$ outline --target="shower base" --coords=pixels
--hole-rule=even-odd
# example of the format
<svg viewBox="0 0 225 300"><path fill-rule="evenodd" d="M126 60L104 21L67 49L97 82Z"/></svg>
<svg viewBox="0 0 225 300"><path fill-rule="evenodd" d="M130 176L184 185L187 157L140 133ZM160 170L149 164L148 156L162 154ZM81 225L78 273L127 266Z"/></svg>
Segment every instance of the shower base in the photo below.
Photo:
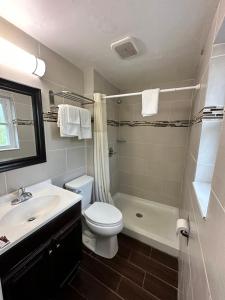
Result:
<svg viewBox="0 0 225 300"><path fill-rule="evenodd" d="M178 257L179 247L179 239L176 235L176 221L179 216L179 212L178 208L173 207L162 204L152 201L136 197L131 195L120 193L116 193L113 197L114 203L116 207L120 209L123 215L124 224L123 233L124 233L138 240L162 251L174 256Z"/></svg>

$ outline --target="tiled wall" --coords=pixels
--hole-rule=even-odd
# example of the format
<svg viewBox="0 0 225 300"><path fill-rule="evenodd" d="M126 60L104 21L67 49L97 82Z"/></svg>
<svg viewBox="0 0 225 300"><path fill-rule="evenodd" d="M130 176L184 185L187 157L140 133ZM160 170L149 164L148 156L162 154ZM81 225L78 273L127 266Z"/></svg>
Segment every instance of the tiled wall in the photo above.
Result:
<svg viewBox="0 0 225 300"><path fill-rule="evenodd" d="M85 142L72 138L60 138L58 129L55 123L49 123L45 122L46 149L47 151L47 163L40 164L10 171L4 173L0 173L0 195L16 190L22 185L27 186L39 182L51 177L56 184L61 185L67 180L69 180L86 172L85 153ZM49 89L56 91L64 89L68 89L78 93L83 94L83 72L57 54L6 21L0 18L0 36L1 36L27 51L40 57L45 60L47 69L44 77L40 79L35 76L22 73L1 66L0 71L0 76L4 78L32 86L42 89L43 111L49 111L49 100L48 93Z"/></svg>
<svg viewBox="0 0 225 300"><path fill-rule="evenodd" d="M181 216L185 218L189 216L191 227L191 235L188 246L187 245L185 238L181 238L180 266L179 291L181 300L221 300L225 299L225 258L224 254L225 234L225 187L224 183L225 163L225 127L223 121L217 158L212 180L212 187L206 220L202 219L195 194L192 187L192 182L195 178L201 130L204 124L200 123L192 126L187 158L184 184L183 189L183 200ZM195 96L193 113L200 111L206 105L209 98L206 95L206 89L209 88L208 81L208 70L211 63L210 59L212 52L212 44L220 26L225 16L225 1L223 0L220 4L212 24L199 68L198 80L201 84L201 89ZM211 99L214 103L218 100L218 95L213 92ZM204 149L206 155L210 145Z"/></svg>
<svg viewBox="0 0 225 300"><path fill-rule="evenodd" d="M119 159L119 172L120 184L119 188L121 192L158 202L177 207L180 207L180 195L184 169L184 164L189 132L189 127L165 127L143 126L119 126L119 140L125 140L118 143ZM119 104L119 121L166 121L189 120L191 111L192 101L192 91L182 91L174 93L164 93L160 94L159 103L159 112L156 116L142 118L141 113L141 97L135 97L123 98L121 104ZM187 85L192 85L192 81L175 83L173 82L160 86L163 88Z"/></svg>

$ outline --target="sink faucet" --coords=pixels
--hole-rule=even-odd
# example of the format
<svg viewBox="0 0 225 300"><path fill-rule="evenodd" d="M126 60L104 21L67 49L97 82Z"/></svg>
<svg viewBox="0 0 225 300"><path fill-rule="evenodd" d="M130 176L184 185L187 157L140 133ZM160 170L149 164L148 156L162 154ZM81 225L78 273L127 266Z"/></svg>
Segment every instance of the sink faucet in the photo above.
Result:
<svg viewBox="0 0 225 300"><path fill-rule="evenodd" d="M17 198L11 201L11 202L12 205L16 205L20 203L24 202L30 199L31 197L32 199L32 193L28 192L26 192L24 187L20 187L18 190L18 194Z"/></svg>

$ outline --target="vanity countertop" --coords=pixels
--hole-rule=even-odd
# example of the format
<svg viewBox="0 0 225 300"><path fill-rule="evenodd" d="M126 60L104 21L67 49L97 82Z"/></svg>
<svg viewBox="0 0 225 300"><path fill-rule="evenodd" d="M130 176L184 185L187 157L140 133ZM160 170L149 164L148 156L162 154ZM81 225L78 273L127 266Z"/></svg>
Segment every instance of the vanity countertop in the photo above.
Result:
<svg viewBox="0 0 225 300"><path fill-rule="evenodd" d="M31 192L33 196L32 198L22 203L12 206L11 201L16 198L15 193L8 194L0 197L0 236L6 236L10 242L4 247L0 249L0 255L7 251L28 236L55 218L81 200L82 196L68 191L59 187L52 185L50 180L46 181L26 188L26 191Z"/></svg>

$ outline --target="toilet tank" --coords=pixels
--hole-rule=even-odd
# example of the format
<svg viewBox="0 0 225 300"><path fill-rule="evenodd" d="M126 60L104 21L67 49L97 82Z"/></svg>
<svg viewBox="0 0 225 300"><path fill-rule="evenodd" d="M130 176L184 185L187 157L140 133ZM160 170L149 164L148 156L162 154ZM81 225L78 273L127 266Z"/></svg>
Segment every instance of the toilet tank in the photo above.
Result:
<svg viewBox="0 0 225 300"><path fill-rule="evenodd" d="M82 201L82 209L86 209L89 205L91 203L91 199L93 182L94 178L90 176L86 175L81 176L65 184L65 188L70 191L80 194L83 198L81 201Z"/></svg>

